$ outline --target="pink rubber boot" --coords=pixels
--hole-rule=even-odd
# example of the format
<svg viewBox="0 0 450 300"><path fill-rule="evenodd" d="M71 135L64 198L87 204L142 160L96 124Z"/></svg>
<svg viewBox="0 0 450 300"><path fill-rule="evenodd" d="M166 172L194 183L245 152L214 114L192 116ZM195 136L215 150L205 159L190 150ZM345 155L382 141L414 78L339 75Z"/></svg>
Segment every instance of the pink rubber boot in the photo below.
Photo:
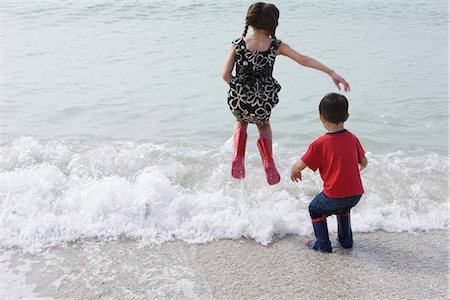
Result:
<svg viewBox="0 0 450 300"><path fill-rule="evenodd" d="M237 179L243 179L245 176L244 158L245 154L247 135L246 130L242 128L239 129L234 132L234 152L232 162L232 168L231 172L233 177Z"/></svg>
<svg viewBox="0 0 450 300"><path fill-rule="evenodd" d="M257 143L258 148L260 152L265 172L266 172L266 178L269 185L277 184L280 180L280 176L277 170L272 157L272 141L270 137L260 136Z"/></svg>

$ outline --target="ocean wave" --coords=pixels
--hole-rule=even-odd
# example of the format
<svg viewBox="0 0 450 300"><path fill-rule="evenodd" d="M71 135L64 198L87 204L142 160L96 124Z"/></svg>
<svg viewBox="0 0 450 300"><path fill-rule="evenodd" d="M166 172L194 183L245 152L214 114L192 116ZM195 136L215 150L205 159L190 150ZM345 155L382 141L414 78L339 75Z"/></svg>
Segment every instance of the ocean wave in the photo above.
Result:
<svg viewBox="0 0 450 300"><path fill-rule="evenodd" d="M289 180L290 167L300 153L275 143L274 150L282 178L281 183L273 187L267 185L259 156L251 147L247 150L246 163L247 177L242 181L235 181L230 174L231 139L221 145L202 146L120 142L107 142L77 143L65 140L41 141L28 136L4 142L0 148L1 200L0 205L0 246L5 247L20 247L30 251L70 241L95 238L102 239L136 238L148 242L157 243L178 239L191 243L201 243L224 238L236 239L242 237L251 238L264 245L269 244L276 235L296 234L305 235L313 234L307 209L309 202L321 189L320 175L306 170L303 183L295 184ZM410 231L448 228L448 157L434 152L415 151L380 154L368 153L369 167L361 173L366 193L353 212L353 229L357 232L367 232L381 229L388 231ZM335 219L330 217L330 231L336 231Z"/></svg>

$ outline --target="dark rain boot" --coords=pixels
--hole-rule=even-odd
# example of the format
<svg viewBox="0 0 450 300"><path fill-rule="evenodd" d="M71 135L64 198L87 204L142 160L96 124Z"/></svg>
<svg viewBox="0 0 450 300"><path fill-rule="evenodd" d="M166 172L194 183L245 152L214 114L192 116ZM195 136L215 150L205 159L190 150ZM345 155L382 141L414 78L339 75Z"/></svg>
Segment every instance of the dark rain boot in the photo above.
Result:
<svg viewBox="0 0 450 300"><path fill-rule="evenodd" d="M266 174L266 178L269 185L274 185L280 182L280 176L273 160L272 153L272 139L261 135L257 142L257 145L261 156L264 169Z"/></svg>
<svg viewBox="0 0 450 300"><path fill-rule="evenodd" d="M312 219L312 221L313 227L316 238L315 240L310 240L305 242L306 246L314 250L326 253L331 253L332 251L331 243L330 243L327 225L326 216L326 215L321 216L323 217Z"/></svg>
<svg viewBox="0 0 450 300"><path fill-rule="evenodd" d="M245 172L244 159L246 147L247 135L246 130L242 128L239 129L234 132L234 150L232 162L232 168L231 172L233 177L237 179L243 179L245 176Z"/></svg>
<svg viewBox="0 0 450 300"><path fill-rule="evenodd" d="M338 214L336 215L337 219L338 231L338 240L342 247L345 248L352 248L353 244L352 232L351 227L350 213L341 213L343 214Z"/></svg>

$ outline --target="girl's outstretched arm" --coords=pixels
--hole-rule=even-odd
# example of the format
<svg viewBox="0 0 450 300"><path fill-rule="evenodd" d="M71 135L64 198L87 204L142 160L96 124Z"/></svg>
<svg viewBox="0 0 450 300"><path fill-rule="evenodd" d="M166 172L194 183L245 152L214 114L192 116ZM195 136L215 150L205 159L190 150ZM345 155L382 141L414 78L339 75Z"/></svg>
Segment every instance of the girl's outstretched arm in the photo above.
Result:
<svg viewBox="0 0 450 300"><path fill-rule="evenodd" d="M292 59L301 65L319 70L329 75L339 90L341 90L340 83L344 86L344 91L346 92L350 91L350 87L348 83L340 76L333 70L311 57L306 56L301 54L295 50L291 48L288 44L282 42L278 49L277 54L284 55Z"/></svg>
<svg viewBox="0 0 450 300"><path fill-rule="evenodd" d="M231 74L233 69L236 57L236 50L234 46L232 45L231 45L224 65L222 71L222 78L229 84L231 80L232 76L232 74Z"/></svg>

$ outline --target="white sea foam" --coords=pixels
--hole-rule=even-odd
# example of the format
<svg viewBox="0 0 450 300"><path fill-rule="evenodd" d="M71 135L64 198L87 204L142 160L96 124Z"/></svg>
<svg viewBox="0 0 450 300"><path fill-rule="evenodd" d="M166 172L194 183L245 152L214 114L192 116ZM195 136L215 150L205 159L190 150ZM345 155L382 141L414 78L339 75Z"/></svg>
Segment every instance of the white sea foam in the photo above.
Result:
<svg viewBox="0 0 450 300"><path fill-rule="evenodd" d="M274 187L267 186L258 154L250 149L246 158L247 176L242 182L232 179L229 173L230 144L198 148L183 146L115 142L89 145L76 145L66 141L41 141L31 138L20 138L4 144L0 149L1 194L0 227L0 240L3 247L21 247L32 251L67 241L95 238L104 239L137 238L150 242L161 242L176 239L192 242L207 242L215 239L249 237L263 244L270 243L274 235L297 234L311 234L312 230L307 210L309 201L322 188L319 174L306 171L303 183L295 184L289 181L289 169L297 154L275 144L275 155L280 158L278 164L282 174L282 182ZM418 151L409 153L401 152L379 155L368 153L369 165L362 175L366 193L352 215L354 231L373 231L379 229L390 231L409 231L448 228L448 157L433 153ZM334 220L330 218L330 230L335 231Z"/></svg>

